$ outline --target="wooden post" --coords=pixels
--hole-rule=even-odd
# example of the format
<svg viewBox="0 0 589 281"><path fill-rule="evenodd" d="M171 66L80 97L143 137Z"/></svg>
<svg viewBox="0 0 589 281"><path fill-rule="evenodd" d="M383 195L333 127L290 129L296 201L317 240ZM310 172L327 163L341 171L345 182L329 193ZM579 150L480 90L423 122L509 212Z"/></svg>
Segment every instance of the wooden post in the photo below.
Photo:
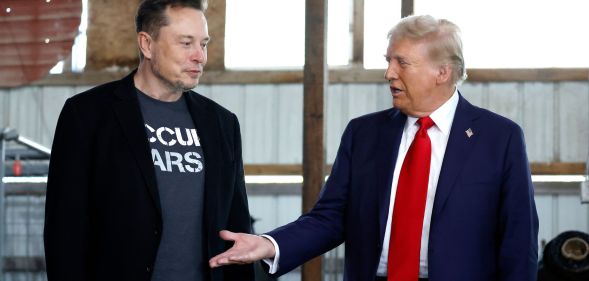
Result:
<svg viewBox="0 0 589 281"><path fill-rule="evenodd" d="M405 17L409 16L414 14L414 0L402 0L401 15L402 18Z"/></svg>
<svg viewBox="0 0 589 281"><path fill-rule="evenodd" d="M225 56L225 50L224 46L225 36L226 10L226 0L215 0L213 1L209 1L209 6L206 12L209 30L209 34L211 37L211 41L208 47L208 60L205 72L208 70L225 70L225 64L224 60Z"/></svg>
<svg viewBox="0 0 589 281"><path fill-rule="evenodd" d="M324 149L324 95L327 91L328 75L326 52L327 24L327 0L306 0L305 33L304 95L304 106L303 113L304 117L303 148L303 213L309 212L315 204L324 181L325 154ZM302 276L302 281L320 281L322 277L322 268L321 257L317 257L303 265Z"/></svg>
<svg viewBox="0 0 589 281"><path fill-rule="evenodd" d="M364 44L364 0L354 0L353 13L352 33L353 39L352 64L353 65L363 66Z"/></svg>

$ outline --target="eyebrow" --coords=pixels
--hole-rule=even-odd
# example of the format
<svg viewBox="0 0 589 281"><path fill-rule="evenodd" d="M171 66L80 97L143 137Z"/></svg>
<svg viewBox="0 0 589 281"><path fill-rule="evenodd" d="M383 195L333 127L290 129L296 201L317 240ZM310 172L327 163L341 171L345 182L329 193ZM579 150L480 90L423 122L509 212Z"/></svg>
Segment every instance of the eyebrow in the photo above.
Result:
<svg viewBox="0 0 589 281"><path fill-rule="evenodd" d="M395 55L391 56L387 55L384 55L385 59L388 61L392 60L393 59L398 60L402 60L407 61L407 58L403 56L399 55Z"/></svg>
<svg viewBox="0 0 589 281"><path fill-rule="evenodd" d="M187 39L194 40L195 38L194 36L190 35L180 35L179 38L182 39ZM208 42L212 39L211 38L207 36L208 37L203 38L202 42L203 41Z"/></svg>

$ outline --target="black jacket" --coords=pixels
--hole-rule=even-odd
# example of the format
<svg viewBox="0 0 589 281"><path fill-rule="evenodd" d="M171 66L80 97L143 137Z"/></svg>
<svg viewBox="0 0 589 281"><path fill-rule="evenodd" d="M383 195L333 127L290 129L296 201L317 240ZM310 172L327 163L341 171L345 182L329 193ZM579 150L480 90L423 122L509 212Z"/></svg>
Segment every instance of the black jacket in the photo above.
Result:
<svg viewBox="0 0 589 281"><path fill-rule="evenodd" d="M58 121L52 149L47 188L44 239L48 281L82 281L101 280L149 281L159 244L162 227L161 210L155 174L148 141L133 81L134 72L121 80L102 85L68 99L63 108ZM236 116L216 103L189 90L184 96L199 135L207 165L205 170L204 229L205 251L204 256L206 260L232 246L219 238L218 232L223 229L239 232L251 232L251 227L244 180L240 131ZM228 266L212 270L206 264L207 280L253 280L253 266Z"/></svg>

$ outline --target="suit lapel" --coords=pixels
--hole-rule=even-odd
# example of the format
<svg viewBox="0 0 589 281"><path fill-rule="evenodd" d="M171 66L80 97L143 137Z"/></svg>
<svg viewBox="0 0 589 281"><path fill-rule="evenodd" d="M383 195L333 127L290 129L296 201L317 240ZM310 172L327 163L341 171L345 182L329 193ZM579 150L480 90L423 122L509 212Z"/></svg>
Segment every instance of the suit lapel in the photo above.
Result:
<svg viewBox="0 0 589 281"><path fill-rule="evenodd" d="M379 139L377 153L377 171L376 175L380 175L377 181L377 194L379 217L379 225L380 241L383 241L388 217L392 180L402 135L407 116L396 110L389 112L390 122L386 123L384 128L379 128Z"/></svg>
<svg viewBox="0 0 589 281"><path fill-rule="evenodd" d="M475 107L470 104L461 96L460 96L447 145L438 181L433 210L432 219L441 212L454 186L459 175L468 159L473 148L477 141L479 136L476 132L480 129L475 126L474 121L478 116L475 111ZM475 133L470 136L467 133L468 129Z"/></svg>
<svg viewBox="0 0 589 281"><path fill-rule="evenodd" d="M135 89L133 79L135 71L121 80L122 84L115 90L115 94L120 100L113 104L113 109L122 128L123 133L127 139L130 149L139 167L145 181L148 191L159 214L161 215L161 208L156 178L150 151L151 151L144 128L144 122L137 98L135 94Z"/></svg>
<svg viewBox="0 0 589 281"><path fill-rule="evenodd" d="M205 175L204 224L208 234L215 230L215 222L214 218L222 204L223 195L227 187L222 184L223 176L222 171L228 171L219 167L223 165L223 159L228 159L227 153L228 149L225 139L222 137L221 132L220 122L216 113L195 93L184 93L186 103L196 128L199 139L203 150L205 167L204 171Z"/></svg>

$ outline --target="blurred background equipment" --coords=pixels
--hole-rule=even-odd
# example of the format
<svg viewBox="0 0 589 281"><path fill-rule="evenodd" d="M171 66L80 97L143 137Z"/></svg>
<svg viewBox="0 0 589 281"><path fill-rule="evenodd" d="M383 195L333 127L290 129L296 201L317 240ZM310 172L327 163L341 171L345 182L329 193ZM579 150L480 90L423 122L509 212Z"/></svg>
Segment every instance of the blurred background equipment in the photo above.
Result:
<svg viewBox="0 0 589 281"><path fill-rule="evenodd" d="M0 258L0 280L6 281L27 280L45 280L45 270L42 234L43 230L46 178L50 153L49 149L33 141L19 135L17 130L9 128L0 128Z"/></svg>
<svg viewBox="0 0 589 281"><path fill-rule="evenodd" d="M589 234L577 231L567 231L560 234L552 240L545 246L540 264L538 275L538 281L585 281L589 280Z"/></svg>

